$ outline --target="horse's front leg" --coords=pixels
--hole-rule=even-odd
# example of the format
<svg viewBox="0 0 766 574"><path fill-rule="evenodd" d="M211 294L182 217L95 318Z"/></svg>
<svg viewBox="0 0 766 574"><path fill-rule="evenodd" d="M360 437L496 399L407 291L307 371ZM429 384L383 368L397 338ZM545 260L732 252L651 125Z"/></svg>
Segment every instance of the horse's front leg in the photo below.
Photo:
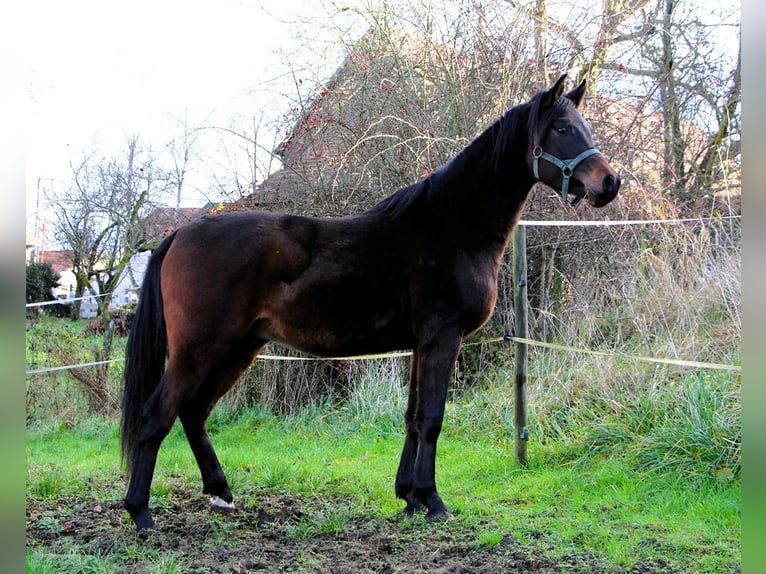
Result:
<svg viewBox="0 0 766 574"><path fill-rule="evenodd" d="M417 367L417 350L415 349L411 358L408 395L408 403L405 415L405 439L396 476L395 487L396 497L405 500L407 504L403 512L409 516L416 511L424 508L420 501L415 498L413 492L414 470L415 462L418 449L420 423L417 416L418 402Z"/></svg>
<svg viewBox="0 0 766 574"><path fill-rule="evenodd" d="M408 498L408 506L421 504L427 508L426 517L430 519L442 519L447 517L447 509L437 491L435 477L437 442L441 431L450 376L459 352L461 337L444 335L417 350L417 406L416 410L417 446L413 468L411 497L412 503Z"/></svg>

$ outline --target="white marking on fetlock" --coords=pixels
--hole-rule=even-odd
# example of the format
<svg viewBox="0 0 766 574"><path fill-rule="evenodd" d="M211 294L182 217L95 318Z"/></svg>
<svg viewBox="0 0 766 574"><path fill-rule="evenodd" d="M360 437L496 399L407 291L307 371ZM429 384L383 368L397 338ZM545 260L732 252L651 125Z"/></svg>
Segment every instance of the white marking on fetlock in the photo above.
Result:
<svg viewBox="0 0 766 574"><path fill-rule="evenodd" d="M214 496L209 499L210 504L216 509L227 510L233 510L235 507L233 502L228 502L224 500L218 496Z"/></svg>

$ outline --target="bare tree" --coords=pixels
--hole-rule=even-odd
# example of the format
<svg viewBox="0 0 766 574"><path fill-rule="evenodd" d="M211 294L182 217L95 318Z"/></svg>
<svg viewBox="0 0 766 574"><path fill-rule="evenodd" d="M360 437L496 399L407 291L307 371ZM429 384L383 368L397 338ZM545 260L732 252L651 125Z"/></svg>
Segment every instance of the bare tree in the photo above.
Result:
<svg viewBox="0 0 766 574"><path fill-rule="evenodd" d="M546 0L535 0L534 16L535 42L535 57L537 68L536 80L539 85L546 85L548 80L547 75L547 19Z"/></svg>
<svg viewBox="0 0 766 574"><path fill-rule="evenodd" d="M568 35L573 43L576 53L581 61L578 80L587 79L592 86L598 86L600 76L602 69L619 69L619 61L616 66L613 58L617 47L628 45L634 45L645 40L649 36L653 35L656 31L653 25L641 19L640 14L648 5L650 0L603 0L601 17L596 40L590 47L583 45L577 34L572 30L560 29Z"/></svg>
<svg viewBox="0 0 766 574"><path fill-rule="evenodd" d="M588 79L591 89L599 94L606 124L617 114L623 127L614 126L616 149L629 147L647 158L644 163L652 169L639 175L684 202L706 195L726 170L738 170L735 161L739 154L739 126L740 80L739 49L726 39L736 35L739 24L739 7L732 4L709 5L690 0L601 0L600 14L562 2L537 1L513 4L527 13L534 23L537 67L552 71L577 70L578 79ZM630 171L633 167L630 160L625 165ZM546 37L539 37L544 28Z"/></svg>
<svg viewBox="0 0 766 574"><path fill-rule="evenodd" d="M610 42L612 49L603 53L600 64L603 74L599 88L604 89L608 83L613 85L612 97L628 97L638 100L641 115L648 116L657 109L662 119L662 157L661 182L664 189L684 201L707 193L721 169L726 168L726 160L736 157L739 152L740 55L736 44L723 42L724 34L736 37L739 19L736 5L713 7L712 12L704 6L677 0L658 0L653 4L641 1L628 2L630 8L639 7L628 17L621 17L616 38L623 42L617 50L615 41ZM604 24L610 26L610 11L605 8ZM605 7L611 7L611 0L605 0ZM656 146L656 142L645 142L650 146Z"/></svg>
<svg viewBox="0 0 766 574"><path fill-rule="evenodd" d="M81 296L87 291L95 291L90 282L95 282L98 292L105 294L113 291L123 270L133 254L145 247L148 237L139 222L166 192L168 181L167 175L157 167L150 151L140 148L138 135L127 139L123 157L97 158L95 154L88 155L77 165L72 165L73 176L71 186L47 198L56 213L55 231L58 240L73 251L73 270L77 279L76 295ZM98 301L99 313L106 319L109 314L109 297L99 297Z"/></svg>
<svg viewBox="0 0 766 574"><path fill-rule="evenodd" d="M172 161L172 166L168 172L168 182L175 192L175 210L180 210L182 198L188 174L192 163L194 150L197 142L198 131L190 128L188 116L186 112L181 126L182 132L181 136L170 141L166 146L170 154Z"/></svg>
<svg viewBox="0 0 766 574"><path fill-rule="evenodd" d="M713 187L715 179L726 159L739 157L741 150L741 145L738 122L741 99L741 45L737 55L736 65L727 82L728 88L719 105L714 106L718 126L701 160L696 167L696 183L700 188L707 189Z"/></svg>

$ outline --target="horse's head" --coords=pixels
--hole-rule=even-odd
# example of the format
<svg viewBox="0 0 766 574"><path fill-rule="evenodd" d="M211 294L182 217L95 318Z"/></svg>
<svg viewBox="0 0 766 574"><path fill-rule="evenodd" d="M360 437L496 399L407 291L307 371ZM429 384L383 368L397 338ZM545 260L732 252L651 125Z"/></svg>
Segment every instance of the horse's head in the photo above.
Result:
<svg viewBox="0 0 766 574"><path fill-rule="evenodd" d="M593 144L591 128L577 109L582 100L585 90L585 80L567 94L563 94L566 73L550 89L537 95L532 101L529 120L530 146L528 161L536 179L559 191L565 203L569 195L575 196L571 205L575 205L585 197L595 207L605 206L616 197L621 183L618 175Z"/></svg>

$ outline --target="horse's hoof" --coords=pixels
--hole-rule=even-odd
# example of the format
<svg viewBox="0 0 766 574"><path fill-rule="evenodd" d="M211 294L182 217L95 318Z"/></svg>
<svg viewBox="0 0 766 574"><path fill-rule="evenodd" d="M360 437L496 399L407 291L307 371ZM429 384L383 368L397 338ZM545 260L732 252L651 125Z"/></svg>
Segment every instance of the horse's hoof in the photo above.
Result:
<svg viewBox="0 0 766 574"><path fill-rule="evenodd" d="M136 515L132 516L136 528L136 532L140 533L152 529L153 529L157 526L148 511L144 511Z"/></svg>
<svg viewBox="0 0 766 574"><path fill-rule="evenodd" d="M427 508L421 501L410 494L402 498L405 500L406 504L405 508L400 512L404 516L413 516L417 512L425 511Z"/></svg>
<svg viewBox="0 0 766 574"><path fill-rule="evenodd" d="M435 508L429 509L426 513L426 520L433 522L441 522L445 521L449 518L449 514L446 508Z"/></svg>
<svg viewBox="0 0 766 574"><path fill-rule="evenodd" d="M228 502L218 496L214 496L209 499L209 501L213 510L224 514L228 514L232 512L235 508L234 502Z"/></svg>

